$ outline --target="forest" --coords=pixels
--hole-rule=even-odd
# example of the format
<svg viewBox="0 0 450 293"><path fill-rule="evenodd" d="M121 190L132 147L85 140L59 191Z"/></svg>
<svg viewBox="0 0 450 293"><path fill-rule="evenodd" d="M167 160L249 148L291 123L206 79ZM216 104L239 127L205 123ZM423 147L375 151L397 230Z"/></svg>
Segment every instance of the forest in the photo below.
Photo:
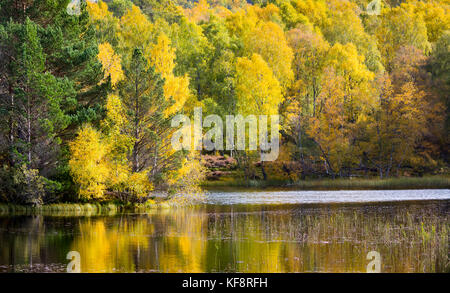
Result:
<svg viewBox="0 0 450 293"><path fill-rule="evenodd" d="M448 117L450 77L450 2L446 0L378 0L379 12L368 11L369 0L104 0L1 0L0 8L0 202L24 205L40 205L61 202L97 202L109 200L144 204L155 193L164 193L179 204L201 198L201 185L207 181L268 181L305 182L316 179L418 177L426 175L449 176L450 122ZM280 114L280 154L274 162L261 162L258 151L173 151L171 138L175 130L171 125L172 118L181 113L192 117L195 107L202 107L204 115L265 114Z"/></svg>

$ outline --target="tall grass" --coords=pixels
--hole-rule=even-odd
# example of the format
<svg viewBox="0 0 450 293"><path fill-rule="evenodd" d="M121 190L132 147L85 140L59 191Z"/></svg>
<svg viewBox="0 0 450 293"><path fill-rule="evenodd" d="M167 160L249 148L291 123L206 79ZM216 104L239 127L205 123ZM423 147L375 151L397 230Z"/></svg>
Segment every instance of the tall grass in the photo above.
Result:
<svg viewBox="0 0 450 293"><path fill-rule="evenodd" d="M103 204L95 203L87 203L83 204L71 203L61 203L57 204L53 204L40 206L29 206L9 204L0 204L0 215L5 214L11 215L20 214L20 215L25 214L25 215L32 214L53 215L56 216L67 216L86 215L86 216L103 214L114 215L120 210L120 206L112 203Z"/></svg>
<svg viewBox="0 0 450 293"><path fill-rule="evenodd" d="M158 209L164 209L170 207L167 203L167 201L159 202L158 203L151 199L142 204L127 204L111 202L93 203L62 203L38 206L30 206L10 204L0 203L0 215L35 215L58 216L84 216L107 215L114 215L125 212L140 213L144 213Z"/></svg>
<svg viewBox="0 0 450 293"><path fill-rule="evenodd" d="M407 177L380 179L378 178L356 178L350 179L346 178L340 179L318 179L302 180L294 182L290 182L285 180L268 180L264 181L260 180L248 180L250 181L238 180L208 181L202 183L202 186L206 189L223 188L232 187L230 188L245 187L261 188L274 187L288 187L306 190L326 190L349 189L421 189L443 189L450 188L450 177L446 176L428 176L426 177Z"/></svg>

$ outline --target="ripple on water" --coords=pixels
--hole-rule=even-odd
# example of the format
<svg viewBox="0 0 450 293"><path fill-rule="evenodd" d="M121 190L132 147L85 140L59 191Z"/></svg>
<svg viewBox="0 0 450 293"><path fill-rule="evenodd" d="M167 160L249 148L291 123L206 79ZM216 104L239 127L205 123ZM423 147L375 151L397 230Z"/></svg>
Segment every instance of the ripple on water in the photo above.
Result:
<svg viewBox="0 0 450 293"><path fill-rule="evenodd" d="M446 200L450 199L450 189L429 189L425 190L351 190L329 191L260 191L250 192L246 191L238 192L208 192L207 197L207 203L212 204L228 205L241 204L297 204L328 203L353 203L376 202L409 201L434 200Z"/></svg>

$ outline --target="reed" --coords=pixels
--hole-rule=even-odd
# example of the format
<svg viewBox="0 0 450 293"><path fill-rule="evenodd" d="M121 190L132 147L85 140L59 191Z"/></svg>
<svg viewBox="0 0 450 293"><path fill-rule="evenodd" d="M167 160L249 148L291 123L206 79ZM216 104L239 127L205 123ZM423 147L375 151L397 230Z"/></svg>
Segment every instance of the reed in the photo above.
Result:
<svg viewBox="0 0 450 293"><path fill-rule="evenodd" d="M251 180L247 181L243 180L235 180L207 181L202 183L202 187L206 189L223 188L232 187L230 188L245 187L261 188L274 187L283 187L294 188L302 190L323 190L352 189L372 190L403 189L445 189L450 188L450 177L446 176L428 176L426 177L405 177L381 179L377 178L356 178L322 179L298 180L300 181L292 182L285 180Z"/></svg>
<svg viewBox="0 0 450 293"><path fill-rule="evenodd" d="M5 214L11 215L22 214L28 215L29 214L37 214L57 216L68 216L87 215L85 216L105 214L111 215L115 214L120 211L121 207L119 205L112 203L86 203L82 204L78 203L57 203L59 204L54 204L39 206L29 206L10 204L0 204L0 215Z"/></svg>
<svg viewBox="0 0 450 293"><path fill-rule="evenodd" d="M125 212L142 213L152 211L156 209L163 209L168 206L166 201L160 202L156 202L151 199L142 204L133 204L129 203L127 204L112 202L94 203L61 203L38 206L30 206L10 204L0 203L0 215L34 215L57 216L77 216L114 215Z"/></svg>

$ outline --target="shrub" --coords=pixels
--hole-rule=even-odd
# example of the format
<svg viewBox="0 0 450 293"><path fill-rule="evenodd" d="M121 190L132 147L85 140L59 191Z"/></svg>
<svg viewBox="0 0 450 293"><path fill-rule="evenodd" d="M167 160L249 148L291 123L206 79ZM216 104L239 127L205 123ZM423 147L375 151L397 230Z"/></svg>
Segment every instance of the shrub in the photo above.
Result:
<svg viewBox="0 0 450 293"><path fill-rule="evenodd" d="M4 201L10 203L26 205L39 206L43 204L46 194L54 192L58 189L58 184L39 175L39 171L35 169L30 169L25 163L19 168L11 168L4 166L1 171L0 178L1 185L0 189L0 193Z"/></svg>

